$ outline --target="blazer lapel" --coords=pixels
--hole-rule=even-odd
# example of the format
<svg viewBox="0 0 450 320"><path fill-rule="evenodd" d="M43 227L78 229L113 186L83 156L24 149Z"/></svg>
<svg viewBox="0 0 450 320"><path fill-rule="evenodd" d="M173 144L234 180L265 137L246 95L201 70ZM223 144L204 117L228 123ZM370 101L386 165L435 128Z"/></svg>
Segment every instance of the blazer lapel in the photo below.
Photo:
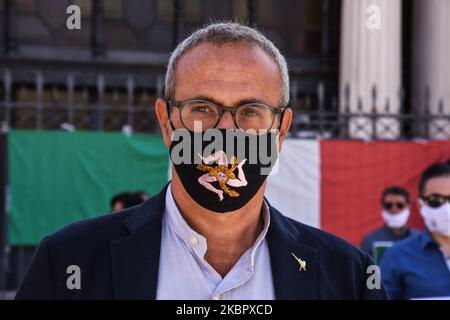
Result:
<svg viewBox="0 0 450 320"><path fill-rule="evenodd" d="M114 299L156 299L162 225L162 217L165 207L167 184L159 194L136 207L124 223L130 234L124 237L112 241L110 248ZM267 236L276 299L318 299L318 272L317 249L307 245L298 229L294 226L274 208L270 207L271 222ZM300 270L300 264L293 255L306 262L305 269Z"/></svg>
<svg viewBox="0 0 450 320"><path fill-rule="evenodd" d="M298 229L294 226L274 208L270 206L271 218L271 222L267 236L270 255L272 272L276 299L293 299L297 300L306 299L318 299L318 257L316 249L306 244ZM296 257L306 263L302 267Z"/></svg>
<svg viewBox="0 0 450 320"><path fill-rule="evenodd" d="M135 209L124 222L126 228L130 231L129 235L112 241L110 247L114 299L155 299L156 295L160 253L162 222L162 217L165 206L166 185L160 193L135 208Z"/></svg>

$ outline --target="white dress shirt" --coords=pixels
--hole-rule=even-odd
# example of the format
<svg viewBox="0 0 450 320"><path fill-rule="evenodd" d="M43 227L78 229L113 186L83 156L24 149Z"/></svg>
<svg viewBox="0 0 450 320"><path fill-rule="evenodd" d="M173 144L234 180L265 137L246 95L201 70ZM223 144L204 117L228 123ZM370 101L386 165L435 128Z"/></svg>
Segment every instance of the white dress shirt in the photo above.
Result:
<svg viewBox="0 0 450 320"><path fill-rule="evenodd" d="M244 253L224 278L204 259L207 248L207 239L192 229L184 219L176 205L171 192L171 185L168 186L166 196L166 208L163 216L161 246L157 290L157 299L163 300L168 299L198 299L205 300L212 299L217 300L224 299L228 300L235 299L257 299L266 300L275 299L269 253L266 236L270 221L269 207L267 203L263 203L262 211L264 222L263 230L256 240L253 246Z"/></svg>

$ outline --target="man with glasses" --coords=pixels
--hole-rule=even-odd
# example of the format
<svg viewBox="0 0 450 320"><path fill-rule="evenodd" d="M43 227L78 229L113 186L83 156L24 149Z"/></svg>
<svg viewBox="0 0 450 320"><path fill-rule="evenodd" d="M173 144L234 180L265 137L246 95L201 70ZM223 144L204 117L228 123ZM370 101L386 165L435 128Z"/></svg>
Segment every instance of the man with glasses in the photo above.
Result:
<svg viewBox="0 0 450 320"><path fill-rule="evenodd" d="M450 162L448 163L440 163L432 165L423 172L419 186L419 199L420 211L425 223L426 228L421 232L398 243L386 251L381 262L381 268L382 278L388 292L389 297L393 299L418 299L423 298L450 299Z"/></svg>
<svg viewBox="0 0 450 320"><path fill-rule="evenodd" d="M272 170L291 123L292 112L289 107L289 79L286 61L276 47L257 30L237 23L215 23L196 31L176 47L169 60L166 75L165 97L157 100L155 107L164 142L168 148L172 164L172 179L159 194L140 205L116 214L93 219L70 226L44 239L16 298L103 299L329 299L383 299L387 296L381 284L368 281L373 272L368 272L372 262L369 256L335 236L287 218L270 205L264 197L267 176ZM71 264L81 268L81 290L66 289L67 274L66 269Z"/></svg>
<svg viewBox="0 0 450 320"><path fill-rule="evenodd" d="M375 252L377 244L382 244L387 245L407 237L414 234L416 230L410 229L407 225L408 219L410 215L410 198L407 190L398 186L388 186L383 192L381 198L381 204L382 208L381 215L384 222L383 226L376 229L365 236L360 247L370 255L375 256Z"/></svg>

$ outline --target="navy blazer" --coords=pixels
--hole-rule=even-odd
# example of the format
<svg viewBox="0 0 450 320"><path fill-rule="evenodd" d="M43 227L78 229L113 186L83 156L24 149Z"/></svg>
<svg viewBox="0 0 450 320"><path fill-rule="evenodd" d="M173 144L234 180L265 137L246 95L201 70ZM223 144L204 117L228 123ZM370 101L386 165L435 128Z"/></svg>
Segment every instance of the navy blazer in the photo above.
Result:
<svg viewBox="0 0 450 320"><path fill-rule="evenodd" d="M161 239L162 218L165 208L166 185L160 193L137 206L115 213L90 219L72 224L43 239L36 253L32 263L16 295L16 299L156 299ZM285 217L270 205L271 222L267 236L276 299L387 299L383 285L378 289L369 289L366 282L371 273L367 273L367 267L372 264L370 257L357 248L336 236ZM79 266L81 273L81 289L69 289L66 282L71 274L66 271L71 264ZM306 262L306 270L299 271L299 265L292 253Z"/></svg>

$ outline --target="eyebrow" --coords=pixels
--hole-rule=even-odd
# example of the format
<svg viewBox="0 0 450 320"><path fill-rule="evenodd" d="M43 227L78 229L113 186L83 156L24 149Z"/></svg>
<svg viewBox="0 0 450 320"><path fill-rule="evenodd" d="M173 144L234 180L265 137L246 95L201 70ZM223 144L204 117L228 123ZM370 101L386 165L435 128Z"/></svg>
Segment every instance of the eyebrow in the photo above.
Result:
<svg viewBox="0 0 450 320"><path fill-rule="evenodd" d="M203 95L199 95L188 99L189 100L204 100L209 101L221 106L225 106L226 105L222 102L224 101L220 101L212 97ZM271 105L264 101L259 99L240 99L242 100L237 100L239 101L231 106L239 106L251 103L258 103L267 105L271 106Z"/></svg>

